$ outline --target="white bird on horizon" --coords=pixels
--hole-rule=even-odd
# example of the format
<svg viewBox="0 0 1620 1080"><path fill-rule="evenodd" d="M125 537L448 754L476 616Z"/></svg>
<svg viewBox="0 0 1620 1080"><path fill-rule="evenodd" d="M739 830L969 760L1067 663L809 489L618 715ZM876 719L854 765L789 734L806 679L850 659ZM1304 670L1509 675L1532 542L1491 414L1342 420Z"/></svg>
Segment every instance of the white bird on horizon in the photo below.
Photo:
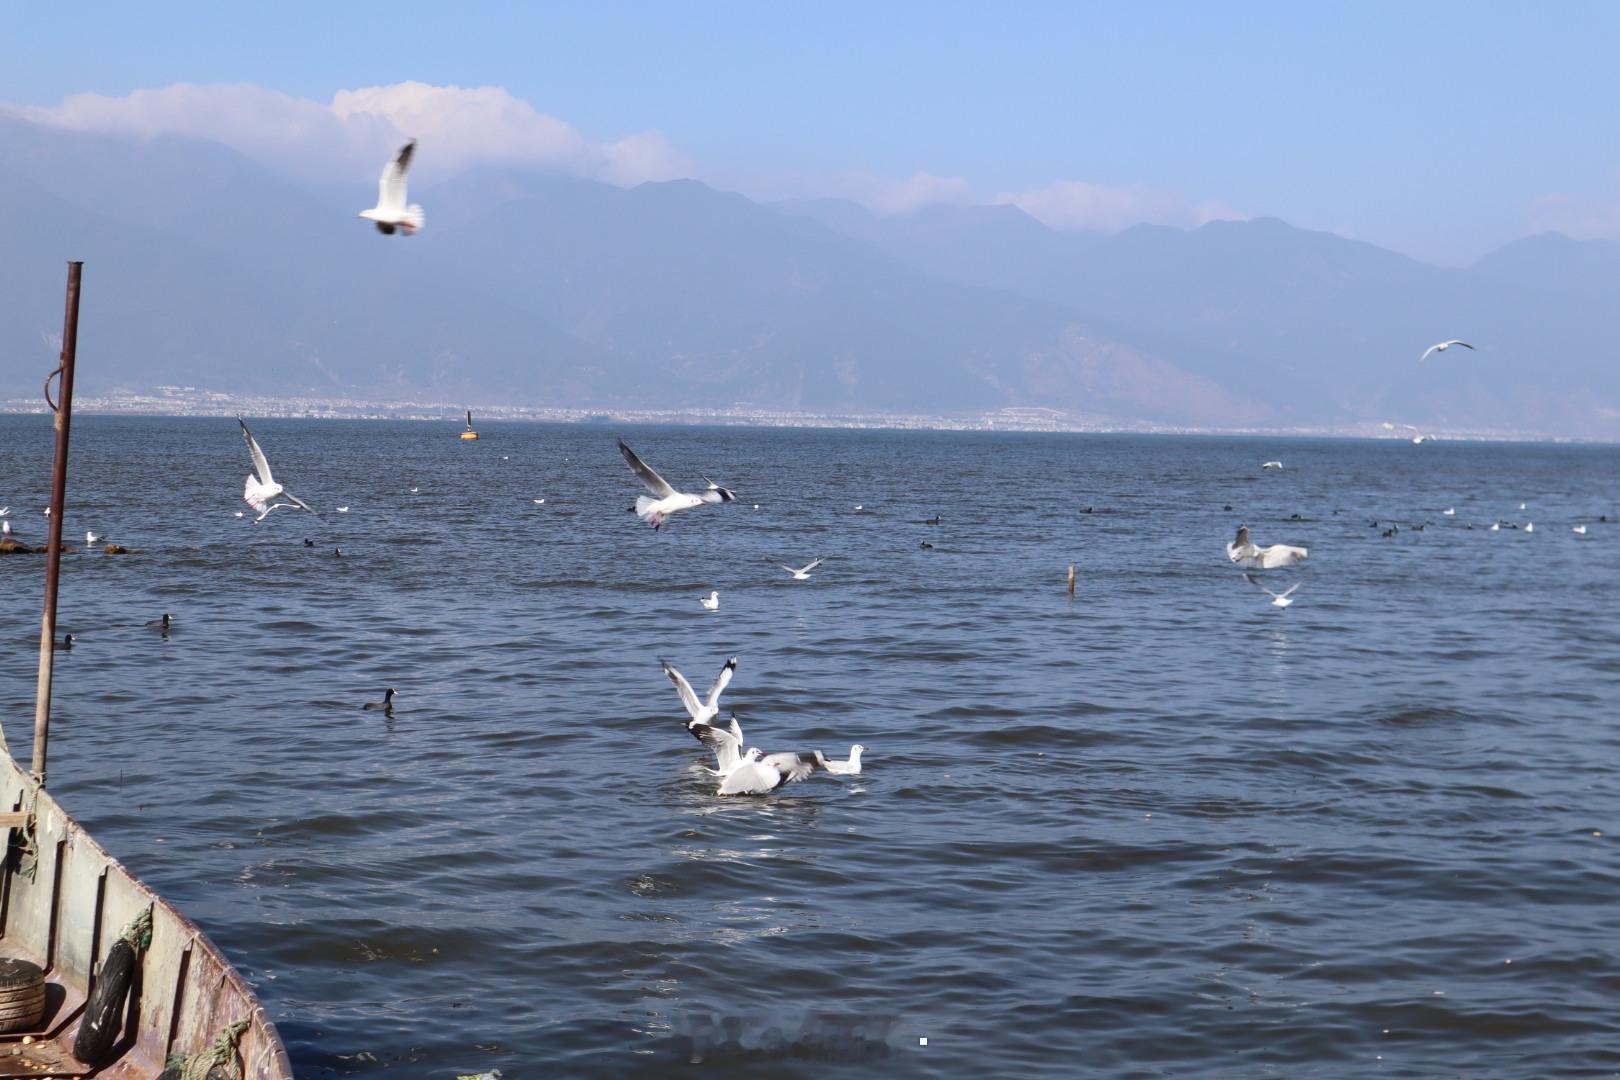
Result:
<svg viewBox="0 0 1620 1080"><path fill-rule="evenodd" d="M700 700L686 678L667 661L660 660L663 671L674 685L683 704L690 716L687 726L690 731L697 725L707 724L719 715L718 703L720 696L732 679L738 662L737 657L733 656L723 665L705 699Z"/></svg>
<svg viewBox="0 0 1620 1080"><path fill-rule="evenodd" d="M1293 565L1306 559L1308 554L1308 548L1279 544L1261 547L1252 543L1248 526L1242 525L1238 528L1234 541L1227 545L1227 553L1230 561L1249 569L1269 569Z"/></svg>
<svg viewBox="0 0 1620 1080"><path fill-rule="evenodd" d="M249 475L245 480L243 500L259 513L255 521L262 521L273 510L280 507L298 506L318 517L318 513L274 480L265 456L243 420L238 416L239 423L257 475ZM284 495L290 502L278 502L272 501Z"/></svg>
<svg viewBox="0 0 1620 1080"><path fill-rule="evenodd" d="M1453 346L1460 346L1473 351L1475 347L1458 339L1452 339L1430 346L1420 357L1420 362L1425 359L1430 355L1437 352L1443 352L1449 349Z"/></svg>
<svg viewBox="0 0 1620 1080"><path fill-rule="evenodd" d="M1578 535L1585 535L1587 532L1587 527L1583 524L1572 526L1572 532Z"/></svg>
<svg viewBox="0 0 1620 1080"><path fill-rule="evenodd" d="M1455 508L1448 508L1442 511L1443 516L1450 517L1455 516Z"/></svg>
<svg viewBox="0 0 1620 1080"><path fill-rule="evenodd" d="M1272 597L1271 605L1280 608L1286 608L1292 604L1291 594L1299 587L1300 581L1280 593L1275 592L1268 588L1250 574L1246 573L1242 576L1249 583Z"/></svg>
<svg viewBox="0 0 1620 1080"><path fill-rule="evenodd" d="M777 564L784 570L791 574L794 580L810 580L810 571L824 562L825 558L818 558L798 570L783 564Z"/></svg>
<svg viewBox="0 0 1620 1080"><path fill-rule="evenodd" d="M719 606L718 592L715 590L705 597L699 599L700 604L707 610L717 610Z"/></svg>
<svg viewBox="0 0 1620 1080"><path fill-rule="evenodd" d="M1262 469L1267 470L1282 470L1283 466L1282 462L1274 460L1265 462L1262 465Z"/></svg>
<svg viewBox="0 0 1620 1080"><path fill-rule="evenodd" d="M619 450L630 468L651 493L651 497L644 495L637 498L633 510L641 519L659 529L670 514L703 505L734 501L734 492L706 480L710 486L702 495L677 492L658 474L648 466L620 439L618 443Z"/></svg>
<svg viewBox="0 0 1620 1080"><path fill-rule="evenodd" d="M1398 426L1412 432L1417 433L1411 437L1410 441L1417 446L1426 441L1434 441L1437 437L1431 434L1423 434L1420 429L1413 425L1403 423ZM1394 431L1398 425L1385 421L1382 425L1386 430Z"/></svg>
<svg viewBox="0 0 1620 1080"><path fill-rule="evenodd" d="M377 206L360 212L358 216L373 221L380 232L390 236L398 230L408 237L423 227L425 219L420 205L406 205L406 174L413 156L416 140L411 138L385 166L380 176Z"/></svg>

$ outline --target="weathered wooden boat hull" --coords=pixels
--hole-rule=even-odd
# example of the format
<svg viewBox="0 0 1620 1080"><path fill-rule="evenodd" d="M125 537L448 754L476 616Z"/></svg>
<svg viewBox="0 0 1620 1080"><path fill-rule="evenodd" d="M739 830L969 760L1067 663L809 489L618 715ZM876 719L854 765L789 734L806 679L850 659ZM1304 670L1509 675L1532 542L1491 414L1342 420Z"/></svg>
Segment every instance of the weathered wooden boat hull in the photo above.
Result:
<svg viewBox="0 0 1620 1080"><path fill-rule="evenodd" d="M31 960L46 971L46 1014L40 1030L0 1035L0 1077L39 1076L157 1077L170 1053L193 1054L207 1049L234 1021L248 1021L237 1042L237 1062L247 1080L290 1080L293 1071L273 1025L250 988L199 929L109 855L8 755L0 750L0 821L10 842L0 877L0 954ZM114 1062L95 1071L80 1063L70 1053L100 964L125 928L148 908L152 914L152 939L138 965ZM33 855L24 853L25 840L33 844Z"/></svg>

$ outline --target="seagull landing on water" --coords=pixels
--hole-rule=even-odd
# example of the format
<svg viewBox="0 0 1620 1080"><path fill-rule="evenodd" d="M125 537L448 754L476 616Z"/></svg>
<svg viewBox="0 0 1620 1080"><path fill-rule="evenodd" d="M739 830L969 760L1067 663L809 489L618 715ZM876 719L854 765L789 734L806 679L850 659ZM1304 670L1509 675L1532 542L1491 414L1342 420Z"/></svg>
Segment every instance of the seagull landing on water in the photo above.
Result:
<svg viewBox="0 0 1620 1080"><path fill-rule="evenodd" d="M707 724L719 715L718 700L733 677L738 661L735 656L727 661L718 674L705 699L699 700L691 685L681 673L666 661L660 660L663 671L674 685L683 704L690 716L687 726L690 731L699 724Z"/></svg>
<svg viewBox="0 0 1620 1080"><path fill-rule="evenodd" d="M718 790L718 795L766 794L780 787L806 778L820 766L813 754L785 753L765 755L757 748L750 748L738 766L725 776Z"/></svg>
<svg viewBox="0 0 1620 1080"><path fill-rule="evenodd" d="M405 144L383 170L379 182L378 206L360 212L358 216L373 221L380 232L391 236L397 230L408 236L422 228L425 222L422 208L418 205L406 205L406 173L413 157L416 140L412 139Z"/></svg>
<svg viewBox="0 0 1620 1080"><path fill-rule="evenodd" d="M707 610L717 610L719 606L718 591L712 591L708 596L700 598L699 603Z"/></svg>
<svg viewBox="0 0 1620 1080"><path fill-rule="evenodd" d="M261 521L273 510L280 507L298 506L319 517L315 511L275 481L265 456L244 422L239 415L238 420L257 475L250 475L246 478L243 497L245 502L259 513L255 521ZM290 502L274 502L277 497L284 497Z"/></svg>
<svg viewBox="0 0 1620 1080"><path fill-rule="evenodd" d="M1238 528L1234 541L1227 545L1227 553L1230 561L1249 569L1269 569L1293 565L1306 559L1308 552L1306 548L1280 544L1260 547L1251 542L1249 528L1244 524Z"/></svg>
<svg viewBox="0 0 1620 1080"><path fill-rule="evenodd" d="M783 564L778 564L781 568L789 573L794 580L809 580L811 571L826 560L822 558L818 558L798 570Z"/></svg>
<svg viewBox="0 0 1620 1080"><path fill-rule="evenodd" d="M1262 463L1262 470L1282 470L1283 466L1282 462L1273 460Z"/></svg>
<svg viewBox="0 0 1620 1080"><path fill-rule="evenodd" d="M1298 588L1300 583L1297 582L1281 593L1274 592L1265 586L1250 574L1246 573L1242 576L1249 583L1272 597L1271 605L1280 608L1286 608L1292 604L1291 594Z"/></svg>
<svg viewBox="0 0 1620 1080"><path fill-rule="evenodd" d="M619 450L630 468L651 492L651 497L643 495L637 498L633 511L642 519L658 530L670 514L703 505L734 501L734 493L709 481L709 489L700 495L678 492L638 457L621 439L618 443Z"/></svg>
<svg viewBox="0 0 1620 1080"><path fill-rule="evenodd" d="M1420 357L1420 362L1432 354L1438 352L1444 352L1454 346L1460 346L1474 351L1475 347L1458 339L1452 339L1430 346Z"/></svg>

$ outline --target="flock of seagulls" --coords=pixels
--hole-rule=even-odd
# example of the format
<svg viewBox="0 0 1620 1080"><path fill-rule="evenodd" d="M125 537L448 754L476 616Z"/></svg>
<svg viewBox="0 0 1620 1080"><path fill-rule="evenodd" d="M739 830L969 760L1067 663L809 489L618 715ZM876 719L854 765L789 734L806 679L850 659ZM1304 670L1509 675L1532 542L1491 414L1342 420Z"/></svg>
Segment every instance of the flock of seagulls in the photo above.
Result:
<svg viewBox="0 0 1620 1080"><path fill-rule="evenodd" d="M734 676L738 661L734 656L724 664L706 696L700 699L687 679L667 661L660 661L664 673L674 686L688 715L685 727L697 740L715 754L715 766L704 770L720 780L717 794L723 796L768 794L786 785L803 780L818 770L837 775L860 775L861 755L868 749L860 743L852 745L847 760L829 760L822 751L766 753L755 746L744 749L745 739L738 718L733 713L727 726L718 724L720 697Z"/></svg>

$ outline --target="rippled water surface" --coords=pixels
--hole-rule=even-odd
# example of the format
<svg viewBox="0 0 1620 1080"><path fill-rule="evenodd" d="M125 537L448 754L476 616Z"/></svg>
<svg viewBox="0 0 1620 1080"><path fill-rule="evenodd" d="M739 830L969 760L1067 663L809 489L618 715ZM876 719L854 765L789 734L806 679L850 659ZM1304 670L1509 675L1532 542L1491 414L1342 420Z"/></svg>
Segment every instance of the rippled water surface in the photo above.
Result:
<svg viewBox="0 0 1620 1080"><path fill-rule="evenodd" d="M713 475L741 501L680 514L659 534L625 512L638 490L606 427L487 424L477 444L438 424L259 421L254 427L281 481L330 514L234 518L248 460L233 420L76 418L68 532L98 531L144 554L65 558L60 621L80 642L58 661L51 787L102 843L200 923L255 985L275 1017L300 1075L450 1075L500 1067L510 1079L547 1076L1611 1076L1620 1070L1620 782L1620 538L1617 448L1256 439L628 428L622 433L679 488ZM732 654L740 665L724 701L764 750L871 748L861 777L820 775L770 799L717 799L659 656L704 686ZM12 643L0 664L0 714L19 757L28 748L42 558L0 558ZM44 417L0 416L0 501L26 539L42 540L51 443ZM1240 521L1261 541L1309 545L1305 567L1265 575L1274 588L1301 580L1293 608L1275 609L1223 557ZM393 718L359 708L390 685L401 695ZM776 567L828 557L807 583ZM140 625L167 610L177 619L168 639Z"/></svg>

